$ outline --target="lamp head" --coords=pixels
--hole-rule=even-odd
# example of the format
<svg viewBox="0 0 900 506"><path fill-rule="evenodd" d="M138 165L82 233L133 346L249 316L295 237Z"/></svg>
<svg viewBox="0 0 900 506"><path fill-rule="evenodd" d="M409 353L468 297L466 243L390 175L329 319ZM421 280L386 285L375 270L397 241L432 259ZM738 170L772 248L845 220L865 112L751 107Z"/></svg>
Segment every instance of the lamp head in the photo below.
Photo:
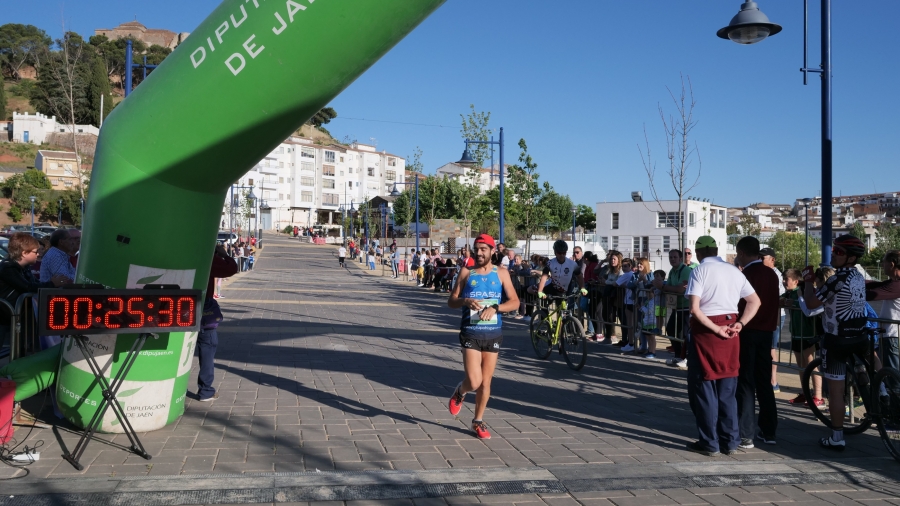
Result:
<svg viewBox="0 0 900 506"><path fill-rule="evenodd" d="M468 149L468 143L465 149L460 160L455 163L466 167L470 167L477 164L476 160L472 158L472 157Z"/></svg>
<svg viewBox="0 0 900 506"><path fill-rule="evenodd" d="M717 31L717 36L724 39L729 39L737 43L746 45L760 42L769 36L779 33L782 29L781 25L771 23L766 15L760 11L755 1L749 0L742 4L741 9L738 14L733 17L729 25Z"/></svg>
<svg viewBox="0 0 900 506"><path fill-rule="evenodd" d="M36 200L36 197L34 196L30 196L29 198L32 204L34 204Z"/></svg>
<svg viewBox="0 0 900 506"><path fill-rule="evenodd" d="M390 194L391 197L399 197L401 194L396 183L393 186L393 188Z"/></svg>

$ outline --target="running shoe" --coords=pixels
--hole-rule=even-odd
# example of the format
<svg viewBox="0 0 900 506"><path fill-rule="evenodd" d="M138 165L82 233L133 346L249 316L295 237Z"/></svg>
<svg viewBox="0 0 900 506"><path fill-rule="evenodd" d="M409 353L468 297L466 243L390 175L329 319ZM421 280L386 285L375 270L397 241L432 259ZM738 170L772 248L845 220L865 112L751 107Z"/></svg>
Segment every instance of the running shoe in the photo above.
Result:
<svg viewBox="0 0 900 506"><path fill-rule="evenodd" d="M464 395L460 393L462 382L460 382L457 386L454 392L449 401L449 410L451 414L455 416L458 415L461 410L464 400Z"/></svg>
<svg viewBox="0 0 900 506"><path fill-rule="evenodd" d="M778 393L780 393L781 392L780 385L776 383L776 384L772 386L773 390L773 392Z"/></svg>
<svg viewBox="0 0 900 506"><path fill-rule="evenodd" d="M846 447L846 440L836 441L830 436L826 438L821 438L819 442L821 447L826 448L837 451L844 451Z"/></svg>
<svg viewBox="0 0 900 506"><path fill-rule="evenodd" d="M610 339L609 337L603 338L601 336L601 340L600 343L602 344L611 345L612 343L611 337Z"/></svg>
<svg viewBox="0 0 900 506"><path fill-rule="evenodd" d="M648 353L644 355L643 354L643 358L650 359L655 359L656 357L657 356L653 353Z"/></svg>
<svg viewBox="0 0 900 506"><path fill-rule="evenodd" d="M634 351L634 347L629 344L627 344L621 348L621 351L624 353L632 352Z"/></svg>
<svg viewBox="0 0 900 506"><path fill-rule="evenodd" d="M754 447L754 443L752 439L748 438L742 438L738 447L742 449L753 449Z"/></svg>
<svg viewBox="0 0 900 506"><path fill-rule="evenodd" d="M760 431L756 434L755 439L760 441L765 444L771 445L775 445L776 444L776 440L774 438L770 438L764 435L762 431Z"/></svg>
<svg viewBox="0 0 900 506"><path fill-rule="evenodd" d="M710 457L718 457L722 454L717 450L710 450L702 446L700 442L695 442L687 444L686 449L692 452L698 453Z"/></svg>
<svg viewBox="0 0 900 506"><path fill-rule="evenodd" d="M491 439L491 435L487 428L486 424L482 420L474 421L473 419L473 430L475 433L477 438L482 439Z"/></svg>
<svg viewBox="0 0 900 506"><path fill-rule="evenodd" d="M817 407L823 407L825 406L825 402L824 399L820 398L815 398L814 396L813 400L813 404Z"/></svg>
<svg viewBox="0 0 900 506"><path fill-rule="evenodd" d="M800 393L802 394L798 394L795 398L788 401L790 404L799 405L803 406L807 404L807 402L804 394Z"/></svg>
<svg viewBox="0 0 900 506"><path fill-rule="evenodd" d="M681 370L687 370L687 363L686 359L671 358L667 360L666 364L669 366L675 367Z"/></svg>

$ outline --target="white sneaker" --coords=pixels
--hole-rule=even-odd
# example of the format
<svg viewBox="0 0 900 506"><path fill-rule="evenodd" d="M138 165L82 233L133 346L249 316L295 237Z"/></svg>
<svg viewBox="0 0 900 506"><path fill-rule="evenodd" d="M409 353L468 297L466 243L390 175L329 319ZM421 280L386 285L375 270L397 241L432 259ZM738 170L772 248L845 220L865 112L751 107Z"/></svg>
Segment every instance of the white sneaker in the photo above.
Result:
<svg viewBox="0 0 900 506"><path fill-rule="evenodd" d="M634 351L634 347L633 346L629 344L630 345L623 346L621 349L622 352L630 352Z"/></svg>
<svg viewBox="0 0 900 506"><path fill-rule="evenodd" d="M679 369L682 370L686 370L688 369L687 360L685 359L681 359L683 360L678 361L675 366Z"/></svg>

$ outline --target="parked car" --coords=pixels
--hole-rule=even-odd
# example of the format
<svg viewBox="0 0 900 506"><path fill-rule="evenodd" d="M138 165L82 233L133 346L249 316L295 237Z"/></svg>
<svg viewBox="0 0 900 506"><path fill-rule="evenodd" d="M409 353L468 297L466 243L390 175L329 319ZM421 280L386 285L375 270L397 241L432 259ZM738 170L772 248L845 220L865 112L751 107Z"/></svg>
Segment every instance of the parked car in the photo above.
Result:
<svg viewBox="0 0 900 506"><path fill-rule="evenodd" d="M234 244L238 241L238 237L235 233L227 231L219 231L217 237L217 242L221 244Z"/></svg>
<svg viewBox="0 0 900 506"><path fill-rule="evenodd" d="M45 226L35 226L35 231L39 231L46 234L51 234L55 231L56 231L58 227L53 226L49 226L43 225Z"/></svg>

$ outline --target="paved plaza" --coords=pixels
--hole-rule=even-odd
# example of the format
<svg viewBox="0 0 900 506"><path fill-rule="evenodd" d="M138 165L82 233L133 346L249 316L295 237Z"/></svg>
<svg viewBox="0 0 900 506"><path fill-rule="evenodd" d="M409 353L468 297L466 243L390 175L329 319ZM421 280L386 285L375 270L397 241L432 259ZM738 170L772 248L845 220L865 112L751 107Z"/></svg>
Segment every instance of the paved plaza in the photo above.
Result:
<svg viewBox="0 0 900 506"><path fill-rule="evenodd" d="M687 402L685 373L656 361L620 354L618 348L591 343L586 367L572 372L556 352L546 362L535 358L523 320L505 319L505 339L485 419L494 438L477 441L469 429L475 395L470 394L458 418L449 414L446 401L462 376L458 337L459 313L446 307L446 296L364 270L358 262L339 269L335 247L304 244L282 237L268 239L253 271L235 276L222 290L226 321L220 326L215 383L221 398L211 403L188 400L185 414L176 424L140 436L153 458L148 461L99 440L88 446L80 473L58 456L77 441L78 433L35 398L25 405L58 427L32 430L26 445L40 445L41 459L24 469L0 468L0 504L64 504L68 502L107 504L343 504L600 504L621 506L679 504L900 504L900 464L889 457L875 431L849 437L847 451L839 455L819 449L816 440L828 431L805 409L787 404L797 390L780 393L778 444L711 459L687 451L684 446L696 438L696 427ZM102 437L120 445L128 440L119 435ZM25 437L29 427L17 427L16 437ZM191 389L195 390L197 365L195 358Z"/></svg>

